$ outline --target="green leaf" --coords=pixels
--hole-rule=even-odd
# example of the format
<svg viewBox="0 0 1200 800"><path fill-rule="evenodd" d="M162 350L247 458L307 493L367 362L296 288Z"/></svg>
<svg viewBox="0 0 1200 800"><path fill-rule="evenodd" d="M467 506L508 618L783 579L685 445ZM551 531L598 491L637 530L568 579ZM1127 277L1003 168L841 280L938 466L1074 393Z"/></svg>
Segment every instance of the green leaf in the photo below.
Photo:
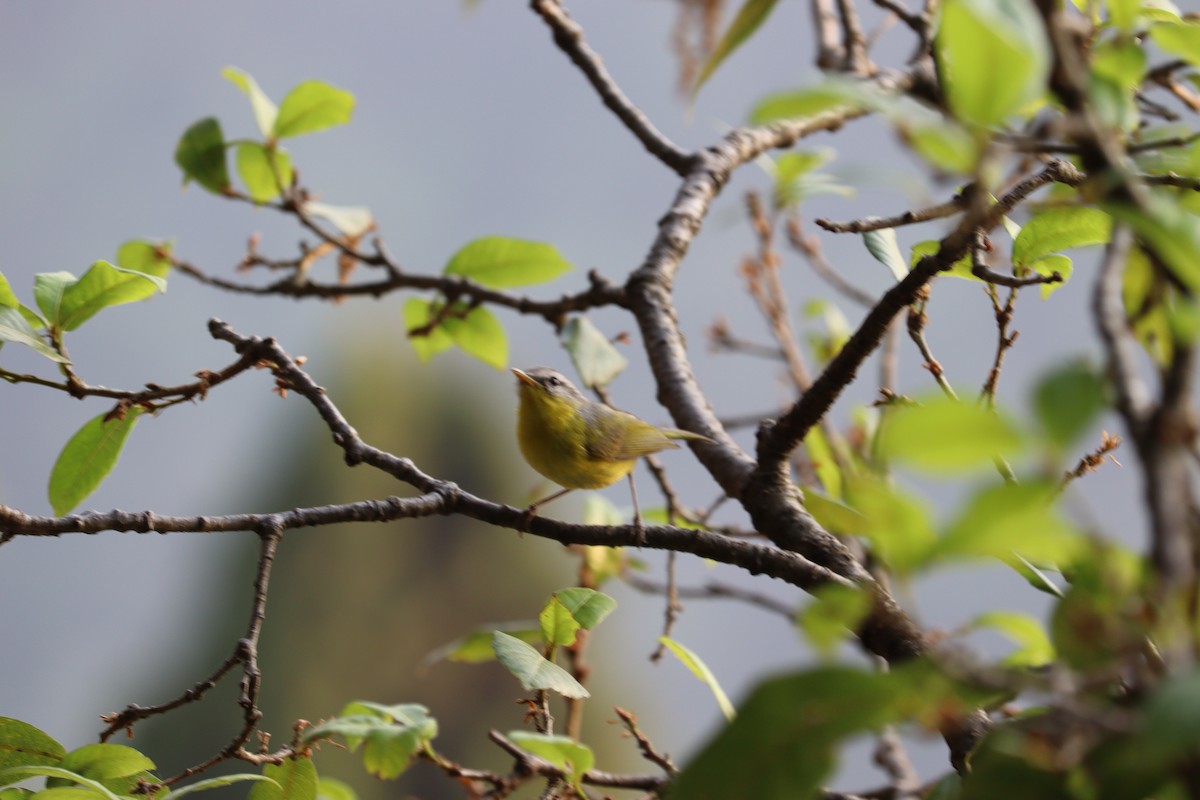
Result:
<svg viewBox="0 0 1200 800"><path fill-rule="evenodd" d="M349 122L356 101L353 94L320 81L310 80L297 85L282 100L272 129L276 138L286 138L318 131Z"/></svg>
<svg viewBox="0 0 1200 800"><path fill-rule="evenodd" d="M27 800L33 793L31 790L22 788L12 787L0 789L0 800Z"/></svg>
<svg viewBox="0 0 1200 800"><path fill-rule="evenodd" d="M410 297L405 303L403 310L404 323L408 339L421 362L427 362L436 355L452 347L455 340L440 326L418 336L412 332L424 328L433 320L440 306L422 298Z"/></svg>
<svg viewBox="0 0 1200 800"><path fill-rule="evenodd" d="M1069 257L1059 254L1043 256L1031 262L1027 267L1034 273L1048 277L1056 273L1063 279L1059 282L1041 284L1040 288L1042 299L1046 299L1054 292L1063 287L1070 278L1073 272L1073 264Z"/></svg>
<svg viewBox="0 0 1200 800"><path fill-rule="evenodd" d="M124 418L107 420L108 413L102 414L89 421L69 440L60 454L51 472L49 484L49 499L55 514L61 516L69 512L95 490L116 465L125 442L142 412L140 406L126 410Z"/></svg>
<svg viewBox="0 0 1200 800"><path fill-rule="evenodd" d="M1060 448L1070 446L1089 429L1098 415L1107 405L1104 380L1098 372L1086 362L1076 361L1053 370L1041 378L1034 389L1034 405L1039 421L1053 443Z"/></svg>
<svg viewBox="0 0 1200 800"><path fill-rule="evenodd" d="M553 245L526 240L497 236L477 238L464 246L451 257L444 270L446 275L458 275L490 288L503 289L551 281L573 268Z"/></svg>
<svg viewBox="0 0 1200 800"><path fill-rule="evenodd" d="M725 59L751 36L761 25L773 9L778 0L745 0L731 24L713 50L700 72L692 91L693 97Z"/></svg>
<svg viewBox="0 0 1200 800"><path fill-rule="evenodd" d="M969 174L973 172L980 159L980 141L955 121L950 119L941 119L906 127L901 127L903 134L912 147L934 167L949 173Z"/></svg>
<svg viewBox="0 0 1200 800"><path fill-rule="evenodd" d="M572 646L575 642L577 632L581 627L567 608L553 595L538 615L542 639L547 645L560 646Z"/></svg>
<svg viewBox="0 0 1200 800"><path fill-rule="evenodd" d="M890 228L863 232L863 241L869 251L876 260L888 267L897 280L902 280L908 273L908 267L900 251L895 230Z"/></svg>
<svg viewBox="0 0 1200 800"><path fill-rule="evenodd" d="M609 385L629 364L624 357L586 316L575 316L568 321L563 331L563 343L585 387L590 388Z"/></svg>
<svg viewBox="0 0 1200 800"><path fill-rule="evenodd" d="M257 142L246 141L239 144L236 151L236 161L238 173L250 196L255 202L264 203L275 198L292 183L293 173L290 155L286 151L273 146L269 147Z"/></svg>
<svg viewBox="0 0 1200 800"><path fill-rule="evenodd" d="M1140 87L1146 71L1147 59L1145 51L1130 39L1100 41L1093 50L1091 65L1092 72L1108 80L1125 91L1132 91Z"/></svg>
<svg viewBox="0 0 1200 800"><path fill-rule="evenodd" d="M690 762L674 782L670 800L725 800L729 798L757 798L768 800L815 797L836 765L836 752L843 739L860 732L876 729L895 717L895 700L899 690L890 676L841 667L828 667L768 680L756 687L740 708L737 719L720 731Z"/></svg>
<svg viewBox="0 0 1200 800"><path fill-rule="evenodd" d="M353 237L361 236L370 230L376 223L368 207L361 206L335 206L309 200L304 205L304 209L308 214L326 219L343 234Z"/></svg>
<svg viewBox="0 0 1200 800"><path fill-rule="evenodd" d="M269 782L278 785L275 781L262 775L243 773L229 775L212 778L196 782L171 791L169 796L175 800L179 800L183 797L197 792L220 788L237 783L248 782Z"/></svg>
<svg viewBox="0 0 1200 800"><path fill-rule="evenodd" d="M1059 494L1057 483L1028 482L1020 484L1000 484L982 489L969 501L965 509L937 542L930 555L933 560L945 561L966 558L993 557L1012 563L1018 555L1033 562L1069 565L1086 549L1086 540L1055 511L1054 503Z"/></svg>
<svg viewBox="0 0 1200 800"><path fill-rule="evenodd" d="M128 746L105 743L96 743L83 746L66 754L58 766L70 770L88 778L101 781L126 777L155 769L154 762L137 750Z"/></svg>
<svg viewBox="0 0 1200 800"><path fill-rule="evenodd" d="M13 783L30 777L39 776L62 779L90 790L107 800L123 800L100 782L80 775L72 771L55 766L21 766L8 769L0 773L0 784Z"/></svg>
<svg viewBox="0 0 1200 800"><path fill-rule="evenodd" d="M860 533L867 525L867 517L849 506L828 497L812 489L804 489L804 506L824 529L840 535L854 535Z"/></svg>
<svg viewBox="0 0 1200 800"><path fill-rule="evenodd" d="M586 587L571 587L557 591L554 596L565 606L582 628L587 629L593 629L614 611L617 604L615 599L601 592Z"/></svg>
<svg viewBox="0 0 1200 800"><path fill-rule="evenodd" d="M116 266L106 261L97 261L76 281L67 273L63 272L37 275L35 279L35 291L38 301L50 324L64 331L75 330L102 309L148 298L157 292L166 292L166 280L143 272ZM44 276L46 280L46 293L39 293L38 283Z"/></svg>
<svg viewBox="0 0 1200 800"><path fill-rule="evenodd" d="M982 127L996 126L1041 95L1050 65L1050 49L1043 26L1032 5L1018 0L946 0L941 9L941 18L935 42L935 53L950 107L960 120Z"/></svg>
<svg viewBox="0 0 1200 800"><path fill-rule="evenodd" d="M936 539L933 529L931 512L918 498L903 492L877 476L867 473L859 473L847 478L845 496L846 502L866 520L855 533L864 537L871 543L873 552L898 575L905 575L920 566L925 560Z"/></svg>
<svg viewBox="0 0 1200 800"><path fill-rule="evenodd" d="M572 783L578 787L584 774L594 766L595 760L593 752L586 746L568 737L517 730L509 733L508 738L524 750L541 758L561 770L570 777Z"/></svg>
<svg viewBox="0 0 1200 800"><path fill-rule="evenodd" d="M59 763L66 753L62 745L39 729L22 721L6 717L0 717L0 770L33 765L47 765Z"/></svg>
<svg viewBox="0 0 1200 800"><path fill-rule="evenodd" d="M1194 67L1200 67L1200 23L1194 20L1181 20L1181 21L1154 25L1149 31L1151 39L1164 51L1185 60Z"/></svg>
<svg viewBox="0 0 1200 800"><path fill-rule="evenodd" d="M442 322L442 328L463 351L499 370L503 370L507 364L508 352L506 334L499 320L486 307L480 306L469 310L464 316L450 315Z"/></svg>
<svg viewBox="0 0 1200 800"><path fill-rule="evenodd" d="M69 785L45 789L29 794L30 800L101 800L105 795L90 788L86 788L78 785L71 784Z"/></svg>
<svg viewBox="0 0 1200 800"><path fill-rule="evenodd" d="M765 125L776 121L811 117L838 108L860 108L870 106L870 98L862 91L851 86L846 82L831 80L815 86L771 94L759 101L751 110L748 116L751 125Z"/></svg>
<svg viewBox="0 0 1200 800"><path fill-rule="evenodd" d="M0 342L7 341L16 342L29 347L45 357L59 363L70 363L69 359L57 352L47 344L21 313L16 309L6 306L0 306Z"/></svg>
<svg viewBox="0 0 1200 800"><path fill-rule="evenodd" d="M336 735L342 737L352 752L365 741L363 756L365 767L378 777L386 779L397 777L408 767L414 754L438 735L437 721L429 716L427 708L418 704L385 705L363 701L356 701L346 705L340 716L307 730L302 738L307 744Z"/></svg>
<svg viewBox="0 0 1200 800"><path fill-rule="evenodd" d="M317 794L318 800L358 800L358 795L350 785L342 781L332 778L322 777L318 779Z"/></svg>
<svg viewBox="0 0 1200 800"><path fill-rule="evenodd" d="M988 628L997 630L1018 645L1018 649L1006 656L1002 663L1015 667L1035 667L1052 663L1055 658L1055 651L1046 631L1040 622L1030 615L1018 612L1004 611L991 611L978 616L969 624L973 629Z"/></svg>
<svg viewBox="0 0 1200 800"><path fill-rule="evenodd" d="M887 417L881 431L879 446L882 455L917 468L931 472L955 474L963 470L990 465L995 457L1013 453L1021 449L1022 439L1016 427L1005 417L981 405L957 401L942 395L937 395L926 399L919 404L897 408Z"/></svg>
<svg viewBox="0 0 1200 800"><path fill-rule="evenodd" d="M869 593L858 587L831 584L817 590L813 595L813 600L799 614L797 620L799 627L819 654L827 658L835 654L838 645L853 635L871 610L872 601Z"/></svg>
<svg viewBox="0 0 1200 800"><path fill-rule="evenodd" d="M665 646L700 680L709 688L726 719L732 721L736 716L736 711L711 671L695 652L675 640L662 636L658 641Z"/></svg>
<svg viewBox="0 0 1200 800"><path fill-rule="evenodd" d="M131 240L124 243L118 248L116 256L116 264L121 268L146 274L161 279L165 279L171 267L171 263L168 257L172 249L170 243L157 243L144 240Z"/></svg>
<svg viewBox="0 0 1200 800"><path fill-rule="evenodd" d="M281 764L267 764L263 766L262 775L269 780L256 782L247 795L247 800L316 800L317 774L315 767L310 758L294 757L285 759Z"/></svg>
<svg viewBox="0 0 1200 800"><path fill-rule="evenodd" d="M947 276L983 282L981 278L974 276L971 256L967 254L954 263L949 270L939 272L938 276ZM927 256L935 255L940 251L941 243L935 239L920 242L913 246L909 263L911 268L915 268L920 261Z"/></svg>
<svg viewBox="0 0 1200 800"><path fill-rule="evenodd" d="M549 689L569 698L589 697L590 693L569 673L546 659L533 647L512 636L496 630L493 636L493 647L499 660L519 681L525 689Z"/></svg>
<svg viewBox="0 0 1200 800"><path fill-rule="evenodd" d="M219 121L214 116L199 120L187 129L177 145L175 152L175 161L184 173L184 183L194 180L212 193L222 194L231 188L225 156L225 142Z"/></svg>
<svg viewBox="0 0 1200 800"><path fill-rule="evenodd" d="M1105 207L1115 217L1132 225L1142 241L1154 251L1169 270L1193 292L1200 292L1200 219L1182 209L1173 195L1165 192L1153 192L1144 208L1122 203L1113 203Z"/></svg>
<svg viewBox="0 0 1200 800"><path fill-rule="evenodd" d="M1028 267L1036 260L1053 253L1073 248L1107 243L1111 237L1112 219L1108 214L1097 209L1084 207L1054 207L1037 212L1022 228L1013 245L1012 262L1015 270Z"/></svg>
<svg viewBox="0 0 1200 800"><path fill-rule="evenodd" d="M475 630L438 648L427 655L421 662L427 666L442 660L461 663L481 663L494 660L495 654L492 644L494 630L501 630L510 635L531 644L541 643L542 639L539 629L532 623L524 621L489 626Z"/></svg>
<svg viewBox="0 0 1200 800"><path fill-rule="evenodd" d="M276 106L262 90L254 79L249 74L231 66L222 69L222 75L248 96L259 130L263 136L270 136L273 132L278 111Z"/></svg>
<svg viewBox="0 0 1200 800"><path fill-rule="evenodd" d="M814 425L805 436L803 443L813 469L821 483L822 487L830 498L837 499L842 496L842 478L841 471L827 438L819 426Z"/></svg>

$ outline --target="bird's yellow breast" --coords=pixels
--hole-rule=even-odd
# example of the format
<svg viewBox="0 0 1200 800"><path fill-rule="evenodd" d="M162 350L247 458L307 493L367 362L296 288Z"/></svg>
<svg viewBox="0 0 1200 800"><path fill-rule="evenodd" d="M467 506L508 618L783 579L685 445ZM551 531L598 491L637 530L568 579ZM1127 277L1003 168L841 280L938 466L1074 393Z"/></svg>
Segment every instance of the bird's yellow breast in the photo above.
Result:
<svg viewBox="0 0 1200 800"><path fill-rule="evenodd" d="M586 421L576 408L568 401L522 385L520 389L517 436L521 452L530 465L545 477L567 489L597 489L611 485L629 473L636 463L636 459L620 460L602 460L589 455L587 443L589 433Z"/></svg>

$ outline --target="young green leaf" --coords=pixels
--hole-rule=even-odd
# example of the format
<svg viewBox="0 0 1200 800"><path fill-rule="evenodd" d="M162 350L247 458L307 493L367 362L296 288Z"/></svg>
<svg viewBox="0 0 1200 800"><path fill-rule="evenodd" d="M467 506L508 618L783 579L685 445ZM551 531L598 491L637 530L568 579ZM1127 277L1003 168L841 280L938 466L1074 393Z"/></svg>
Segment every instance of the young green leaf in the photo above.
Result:
<svg viewBox="0 0 1200 800"><path fill-rule="evenodd" d="M429 301L418 297L411 297L406 300L403 309L404 324L408 339L421 362L427 362L436 355L452 347L455 341L440 325L416 335L414 331L426 329L435 317L438 307Z"/></svg>
<svg viewBox="0 0 1200 800"><path fill-rule="evenodd" d="M945 172L967 174L974 170L980 158L980 140L952 119L940 119L909 126L904 125L900 120L894 119L893 124L898 125L908 143L933 166Z"/></svg>
<svg viewBox="0 0 1200 800"><path fill-rule="evenodd" d="M123 417L106 420L108 413L102 414L89 421L69 440L60 454L51 472L49 484L49 499L55 514L61 516L73 509L95 490L116 465L125 442L142 412L142 408L134 407L126 411Z"/></svg>
<svg viewBox="0 0 1200 800"><path fill-rule="evenodd" d="M930 553L931 560L943 561L992 557L1008 562L1014 561L1018 555L1035 562L1068 566L1086 550L1086 541L1053 507L1058 494L1057 482L1028 482L1020 484L1005 483L981 489L967 504L964 510L937 542Z"/></svg>
<svg viewBox="0 0 1200 800"><path fill-rule="evenodd" d="M1082 207L1054 207L1038 212L1023 226L1013 245L1012 262L1015 269L1027 268L1037 259L1066 249L1107 243L1111 236L1112 220L1109 215L1097 209Z"/></svg>
<svg viewBox="0 0 1200 800"><path fill-rule="evenodd" d="M168 257L172 249L170 243L158 243L142 240L131 240L122 244L117 250L116 263L121 268L146 274L161 279L165 279L171 267L171 263Z"/></svg>
<svg viewBox="0 0 1200 800"><path fill-rule="evenodd" d="M0 784L17 782L31 777L40 776L50 778L61 779L70 784L75 784L95 793L96 800L123 800L102 783L57 766L22 766L13 768L0 772Z"/></svg>
<svg viewBox="0 0 1200 800"><path fill-rule="evenodd" d="M358 795L351 786L342 781L332 778L322 777L318 779L317 794L318 800L358 800Z"/></svg>
<svg viewBox="0 0 1200 800"><path fill-rule="evenodd" d="M863 240L865 245L874 258L889 268L898 282L908 274L908 267L900 251L895 231L892 227L883 229L863 232Z"/></svg>
<svg viewBox="0 0 1200 800"><path fill-rule="evenodd" d="M778 0L744 0L733 21L713 50L700 72L692 91L693 97L725 59L751 36L762 24L773 9Z"/></svg>
<svg viewBox="0 0 1200 800"><path fill-rule="evenodd" d="M953 473L990 464L996 456L1003 456L1017 452L1022 447L1022 438L1018 430L1006 417L981 405L957 401L937 394L919 404L897 408L886 418L880 437L879 446L881 454L916 468L936 473Z"/></svg>
<svg viewBox="0 0 1200 800"><path fill-rule="evenodd" d="M826 436L819 426L813 426L805 436L803 443L810 462L826 494L834 500L839 499L842 495L842 479L841 470Z"/></svg>
<svg viewBox="0 0 1200 800"><path fill-rule="evenodd" d="M933 529L932 513L919 498L906 493L871 473L860 472L846 478L845 501L864 518L865 522L854 532L871 542L873 553L898 575L906 575L923 564L936 539Z"/></svg>
<svg viewBox="0 0 1200 800"><path fill-rule="evenodd" d="M226 146L220 124L216 118L210 117L197 121L185 131L175 150L175 161L184 173L184 183L194 180L206 189L214 193L221 194L231 188L227 167L225 153Z"/></svg>
<svg viewBox="0 0 1200 800"><path fill-rule="evenodd" d="M495 655L492 645L493 631L501 630L508 634L533 645L542 642L541 633L534 623L526 621L520 621L483 627L472 631L430 652L422 661L423 666L427 666L442 660L463 663L480 663L495 660Z"/></svg>
<svg viewBox="0 0 1200 800"><path fill-rule="evenodd" d="M76 281L63 281L55 285L62 290L54 292L57 303L50 312L44 308L49 323L64 331L75 330L102 309L148 298L157 292L166 292L166 282L161 278L139 271L116 266L106 261L97 261ZM70 273L55 273L51 275L63 276Z"/></svg>
<svg viewBox="0 0 1200 800"><path fill-rule="evenodd" d="M297 85L282 99L273 127L274 136L281 139L318 131L334 126L348 123L355 104L354 94L320 81L310 80Z"/></svg>
<svg viewBox="0 0 1200 800"><path fill-rule="evenodd" d="M493 636L493 647L499 660L519 681L525 689L549 689L569 698L578 698L589 697L590 693L569 673L546 659L534 648L519 639L496 630Z"/></svg>
<svg viewBox="0 0 1200 800"><path fill-rule="evenodd" d="M601 592L585 587L571 587L557 591L554 597L561 602L580 626L586 629L593 629L608 616L616 607L616 601L611 597Z"/></svg>
<svg viewBox="0 0 1200 800"><path fill-rule="evenodd" d="M49 323L57 325L61 314L61 307L66 289L78 281L72 273L64 271L49 273L39 273L35 275L34 284L34 297L39 309Z"/></svg>
<svg viewBox="0 0 1200 800"><path fill-rule="evenodd" d="M1048 277L1058 273L1062 281L1050 283L1043 283L1040 287L1042 299L1046 299L1054 292L1063 287L1070 278L1073 272L1073 264L1069 257L1059 254L1053 254L1036 259L1029 264L1027 268L1036 274Z"/></svg>
<svg viewBox="0 0 1200 800"><path fill-rule="evenodd" d="M268 137L272 135L278 111L276 106L262 90L253 77L239 69L231 66L222 69L222 75L240 89L249 98L258 128L263 136Z"/></svg>
<svg viewBox="0 0 1200 800"><path fill-rule="evenodd" d="M1084 362L1077 361L1058 368L1043 376L1038 382L1034 390L1034 405L1039 421L1053 443L1061 449L1069 446L1088 430L1100 412L1107 406L1104 381L1094 368Z"/></svg>
<svg viewBox="0 0 1200 800"><path fill-rule="evenodd" d="M33 765L47 765L59 763L66 753L65 748L50 736L34 726L16 719L0 716L0 770Z"/></svg>
<svg viewBox="0 0 1200 800"><path fill-rule="evenodd" d="M775 121L810 117L837 108L847 107L854 108L866 107L869 99L865 93L846 82L830 80L816 86L776 93L763 98L751 109L748 118L752 125L765 125Z"/></svg>
<svg viewBox="0 0 1200 800"><path fill-rule="evenodd" d="M522 286L550 281L573 268L553 245L526 240L497 236L489 236L474 240L463 247L451 257L444 270L446 275L458 275L490 288L501 289Z"/></svg>
<svg viewBox="0 0 1200 800"><path fill-rule="evenodd" d="M969 626L973 628L991 628L997 630L1018 645L1018 649L1006 656L1002 663L1015 667L1037 667L1051 663L1055 658L1055 650L1045 629L1040 622L1028 614L1008 611L992 611L977 616Z"/></svg>
<svg viewBox="0 0 1200 800"><path fill-rule="evenodd" d="M1150 36L1153 40L1163 51L1187 61L1192 67L1200 67L1200 23L1194 20L1181 20L1177 22L1153 25L1150 29Z"/></svg>
<svg viewBox="0 0 1200 800"><path fill-rule="evenodd" d="M101 781L126 777L154 769L155 765L149 758L137 750L128 746L106 743L95 743L80 747L66 754L58 766L70 770L88 778Z"/></svg>
<svg viewBox="0 0 1200 800"><path fill-rule="evenodd" d="M255 782L247 796L247 800L316 800L317 772L310 758L294 757L285 759L281 764L265 764L261 775L269 780Z"/></svg>
<svg viewBox="0 0 1200 800"><path fill-rule="evenodd" d="M548 645L569 647L575 643L577 632L581 627L572 614L557 597L552 596L543 608L539 614L539 623L543 642Z"/></svg>
<svg viewBox="0 0 1200 800"><path fill-rule="evenodd" d="M41 355L58 363L70 363L68 359L49 346L18 310L7 306L0 306L0 342L8 341L20 343L31 348Z"/></svg>
<svg viewBox="0 0 1200 800"><path fill-rule="evenodd" d="M574 365L582 380L584 386L590 388L607 385L625 369L628 363L624 356L614 347L606 336L585 316L575 316L568 321L563 333L563 342Z"/></svg>
<svg viewBox="0 0 1200 800"><path fill-rule="evenodd" d="M489 310L481 305L466 312L465 316L450 315L443 321L442 328L463 351L499 370L503 370L507 363L508 352L506 334L500 322Z"/></svg>
<svg viewBox="0 0 1200 800"><path fill-rule="evenodd" d="M574 785L578 786L584 774L594 766L595 760L593 752L586 746L568 737L517 730L509 733L508 738L524 750L541 758L566 773Z"/></svg>
<svg viewBox="0 0 1200 800"><path fill-rule="evenodd" d="M816 591L812 600L800 613L797 618L798 625L818 653L827 658L834 655L839 644L852 636L871 609L871 599L868 593L857 587L830 584Z"/></svg>
<svg viewBox="0 0 1200 800"><path fill-rule="evenodd" d="M687 668L710 689L720 709L728 721L732 721L736 716L736 711L715 676L695 652L675 640L662 636L658 640L669 649L680 661Z"/></svg>
<svg viewBox="0 0 1200 800"><path fill-rule="evenodd" d="M935 53L950 107L958 118L973 125L988 127L997 125L1045 92L1045 79L1050 67L1050 48L1041 20L1030 5L999 0L946 0L941 9L941 18L935 43Z"/></svg>
<svg viewBox="0 0 1200 800"><path fill-rule="evenodd" d="M971 256L967 254L954 263L949 270L938 272L939 276L948 276L981 282L984 281L973 274ZM941 243L936 240L926 240L913 246L910 259L910 268L915 268L924 257L934 255L940 251Z"/></svg>
<svg viewBox="0 0 1200 800"><path fill-rule="evenodd" d="M284 150L274 146L268 147L258 142L244 141L237 146L236 155L236 162L238 173L250 196L255 202L264 203L280 195L282 191L292 184L293 174L290 155Z"/></svg>
<svg viewBox="0 0 1200 800"><path fill-rule="evenodd" d="M867 518L856 510L813 489L804 489L804 504L806 509L826 530L841 535L854 535L863 531L867 525Z"/></svg>

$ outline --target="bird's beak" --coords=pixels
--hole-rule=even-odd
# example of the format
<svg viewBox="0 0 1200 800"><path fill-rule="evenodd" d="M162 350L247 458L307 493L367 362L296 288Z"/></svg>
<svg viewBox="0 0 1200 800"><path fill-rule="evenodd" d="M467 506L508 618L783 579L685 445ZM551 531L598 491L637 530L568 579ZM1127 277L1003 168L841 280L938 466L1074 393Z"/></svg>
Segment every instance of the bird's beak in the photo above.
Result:
<svg viewBox="0 0 1200 800"><path fill-rule="evenodd" d="M537 382L526 373L519 369L514 368L510 369L517 378L519 382L531 387L538 386Z"/></svg>

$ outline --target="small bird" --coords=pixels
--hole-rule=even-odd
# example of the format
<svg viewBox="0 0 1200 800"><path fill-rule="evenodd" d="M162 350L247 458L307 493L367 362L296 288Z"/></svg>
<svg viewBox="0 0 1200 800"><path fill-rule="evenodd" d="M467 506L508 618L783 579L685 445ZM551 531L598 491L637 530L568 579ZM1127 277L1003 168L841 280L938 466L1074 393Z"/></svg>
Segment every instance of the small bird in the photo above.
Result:
<svg viewBox="0 0 1200 800"><path fill-rule="evenodd" d="M538 507L576 489L600 489L628 476L634 508L635 525L640 533L642 525L632 473L639 457L679 446L672 440L682 439L714 443L709 437L677 429L656 427L631 414L587 398L559 372L545 366L526 370L512 369L518 380L519 399L517 437L521 452L528 463L540 474L565 488L528 506L528 513L533 514Z"/></svg>

